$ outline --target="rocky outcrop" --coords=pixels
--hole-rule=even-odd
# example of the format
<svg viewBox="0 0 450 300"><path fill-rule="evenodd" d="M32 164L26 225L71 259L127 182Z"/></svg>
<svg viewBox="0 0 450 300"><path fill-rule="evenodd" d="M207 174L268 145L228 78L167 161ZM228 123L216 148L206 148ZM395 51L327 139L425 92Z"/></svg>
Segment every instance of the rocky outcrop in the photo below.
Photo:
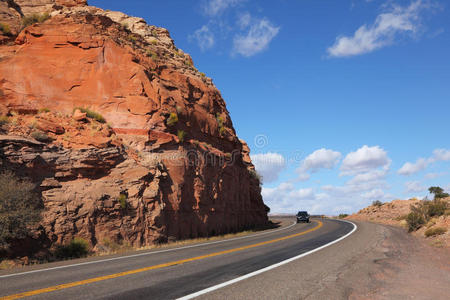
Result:
<svg viewBox="0 0 450 300"><path fill-rule="evenodd" d="M14 44L0 45L0 112L13 120L2 128L4 136L0 138L1 167L32 178L39 185L45 209L41 226L34 231L48 247L67 242L76 236L85 237L94 247L104 240L124 241L137 247L156 242L230 232L265 224L267 220L266 208L261 198L259 180L254 174L247 145L237 138L224 101L212 81L194 67L191 57L176 47L167 30L149 25L142 19L85 5L85 1L61 1L42 0L26 5L32 1L14 1L22 11L39 13L51 6L50 19L24 28L14 39ZM45 143L35 142L36 130L50 137Z"/></svg>

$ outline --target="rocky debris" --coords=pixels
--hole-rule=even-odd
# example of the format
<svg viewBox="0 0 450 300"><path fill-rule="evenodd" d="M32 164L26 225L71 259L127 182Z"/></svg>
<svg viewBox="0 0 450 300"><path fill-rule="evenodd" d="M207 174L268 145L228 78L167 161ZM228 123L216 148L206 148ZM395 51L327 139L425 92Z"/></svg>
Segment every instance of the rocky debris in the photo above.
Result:
<svg viewBox="0 0 450 300"><path fill-rule="evenodd" d="M15 1L17 12L39 13L51 6L50 19L19 30L14 43L0 45L0 113L8 119L0 129L0 168L12 170L20 175L32 178L42 194L44 208L43 221L35 230L32 240L47 249L78 236L86 239L94 249L100 249L104 240L130 244L137 247L165 241L218 234L241 230L265 224L268 216L262 199L259 179L254 176L248 146L237 138L224 101L212 81L196 70L190 57L176 47L167 30L149 25L142 19L85 5L85 1ZM49 141L43 144L31 138L37 133L48 135Z"/></svg>

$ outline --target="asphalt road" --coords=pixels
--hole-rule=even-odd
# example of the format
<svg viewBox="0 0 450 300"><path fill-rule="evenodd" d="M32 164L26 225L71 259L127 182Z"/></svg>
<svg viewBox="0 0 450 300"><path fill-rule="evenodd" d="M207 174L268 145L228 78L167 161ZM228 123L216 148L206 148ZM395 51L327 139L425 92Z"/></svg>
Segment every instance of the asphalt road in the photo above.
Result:
<svg viewBox="0 0 450 300"><path fill-rule="evenodd" d="M335 220L317 219L308 224L297 224L258 234L222 241L161 250L153 250L120 257L108 257L64 263L46 266L42 265L31 269L25 269L11 273L0 272L0 299L14 299L26 296L32 299L173 299L186 296L254 272L308 252L330 243L350 233L354 228L353 224ZM233 289L232 284L221 289Z"/></svg>

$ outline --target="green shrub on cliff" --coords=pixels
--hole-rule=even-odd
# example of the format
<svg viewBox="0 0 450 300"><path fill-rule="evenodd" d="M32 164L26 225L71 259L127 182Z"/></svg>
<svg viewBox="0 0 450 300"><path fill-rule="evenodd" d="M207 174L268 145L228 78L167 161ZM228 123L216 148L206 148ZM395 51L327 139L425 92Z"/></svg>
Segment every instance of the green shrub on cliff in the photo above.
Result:
<svg viewBox="0 0 450 300"><path fill-rule="evenodd" d="M168 126L172 126L176 124L178 121L178 115L176 113L172 112L169 116L166 122L166 123Z"/></svg>
<svg viewBox="0 0 450 300"><path fill-rule="evenodd" d="M23 17L22 22L23 27L26 27L36 23L42 23L51 17L50 16L48 13L43 13L45 14L34 14L27 16Z"/></svg>
<svg viewBox="0 0 450 300"><path fill-rule="evenodd" d="M104 117L99 113L91 110L87 108L77 107L75 107L73 111L77 110L77 109L81 111L82 113L86 113L86 117L93 119L101 123L106 123L106 121Z"/></svg>
<svg viewBox="0 0 450 300"><path fill-rule="evenodd" d="M0 116L0 126L2 126L9 123L10 121L9 117L5 116Z"/></svg>
<svg viewBox="0 0 450 300"><path fill-rule="evenodd" d="M34 192L35 185L27 180L19 180L11 171L0 173L0 247L6 248L12 240L19 239L26 237L29 230L29 226L34 224L40 220L41 203L39 195Z"/></svg>
<svg viewBox="0 0 450 300"><path fill-rule="evenodd" d="M118 200L122 209L126 209L127 207L127 196L125 194L121 193L118 198Z"/></svg>
<svg viewBox="0 0 450 300"><path fill-rule="evenodd" d="M33 131L31 134L32 137L36 140L42 142L48 142L52 141L52 138L50 137L45 133L41 131Z"/></svg>
<svg viewBox="0 0 450 300"><path fill-rule="evenodd" d="M59 259L78 258L87 256L89 252L89 243L85 240L81 238L77 237L76 236L69 244L63 245L58 246L55 252L55 256Z"/></svg>
<svg viewBox="0 0 450 300"><path fill-rule="evenodd" d="M185 132L182 130L178 130L177 135L180 142L180 143L184 142L184 140L186 136L186 132Z"/></svg>
<svg viewBox="0 0 450 300"><path fill-rule="evenodd" d="M11 35L11 31L9 25L7 24L0 23L0 30L3 34L7 35Z"/></svg>

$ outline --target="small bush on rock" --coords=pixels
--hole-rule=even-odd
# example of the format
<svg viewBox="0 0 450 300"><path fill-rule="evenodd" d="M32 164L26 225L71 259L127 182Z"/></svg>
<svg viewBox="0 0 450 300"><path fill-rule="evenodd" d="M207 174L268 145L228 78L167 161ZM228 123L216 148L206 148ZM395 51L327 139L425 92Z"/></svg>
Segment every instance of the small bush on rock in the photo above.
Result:
<svg viewBox="0 0 450 300"><path fill-rule="evenodd" d="M0 248L7 247L12 240L23 238L28 234L29 226L34 224L40 220L41 204L39 195L34 192L35 185L27 180L19 180L11 171L0 173Z"/></svg>
<svg viewBox="0 0 450 300"><path fill-rule="evenodd" d="M86 113L86 117L93 119L101 123L106 123L106 121L104 117L99 113L91 110L87 108L76 107L73 111L77 110L77 109L81 111L82 113Z"/></svg>
<svg viewBox="0 0 450 300"><path fill-rule="evenodd" d="M125 194L121 193L118 198L118 200L122 209L126 209L127 207L127 196Z"/></svg>
<svg viewBox="0 0 450 300"><path fill-rule="evenodd" d="M177 135L180 142L180 143L184 142L184 140L186 136L186 132L185 132L182 130L178 130Z"/></svg>
<svg viewBox="0 0 450 300"><path fill-rule="evenodd" d="M431 228L425 231L425 236L428 237L444 234L446 231L447 233L447 229L442 227L438 227L434 228Z"/></svg>
<svg viewBox="0 0 450 300"><path fill-rule="evenodd" d="M178 115L176 113L172 112L169 116L166 122L168 126L174 126L178 121Z"/></svg>
<svg viewBox="0 0 450 300"><path fill-rule="evenodd" d="M8 124L10 122L9 117L5 116L0 116L0 126L2 126Z"/></svg>
<svg viewBox="0 0 450 300"><path fill-rule="evenodd" d="M75 237L69 244L65 245L58 246L55 252L55 256L59 259L78 258L87 256L89 252L89 243L85 240L81 238Z"/></svg>
<svg viewBox="0 0 450 300"><path fill-rule="evenodd" d="M7 24L0 23L0 30L3 34L7 35L11 35L11 31L9 25Z"/></svg>
<svg viewBox="0 0 450 300"><path fill-rule="evenodd" d="M42 23L51 17L50 16L48 13L47 13L45 13L40 15L38 14L33 14L29 16L27 16L22 19L22 23L24 27L26 27L36 23Z"/></svg>
<svg viewBox="0 0 450 300"><path fill-rule="evenodd" d="M50 137L45 133L41 131L35 131L31 133L31 136L38 141L43 142L48 142L52 141L51 137Z"/></svg>

